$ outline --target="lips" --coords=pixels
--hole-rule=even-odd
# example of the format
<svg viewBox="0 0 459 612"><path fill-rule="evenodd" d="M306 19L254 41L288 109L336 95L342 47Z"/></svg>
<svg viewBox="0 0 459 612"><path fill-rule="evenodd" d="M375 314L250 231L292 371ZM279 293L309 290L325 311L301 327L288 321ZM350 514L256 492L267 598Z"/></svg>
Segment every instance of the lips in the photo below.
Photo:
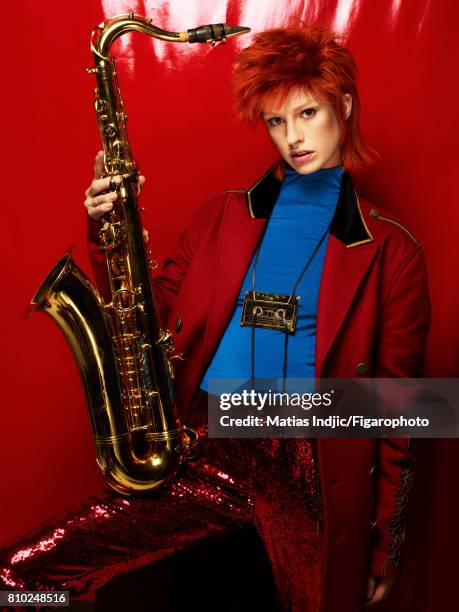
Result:
<svg viewBox="0 0 459 612"><path fill-rule="evenodd" d="M309 150L303 150L299 151L294 151L290 153L290 157L293 159L299 159L304 158L313 153L313 151Z"/></svg>

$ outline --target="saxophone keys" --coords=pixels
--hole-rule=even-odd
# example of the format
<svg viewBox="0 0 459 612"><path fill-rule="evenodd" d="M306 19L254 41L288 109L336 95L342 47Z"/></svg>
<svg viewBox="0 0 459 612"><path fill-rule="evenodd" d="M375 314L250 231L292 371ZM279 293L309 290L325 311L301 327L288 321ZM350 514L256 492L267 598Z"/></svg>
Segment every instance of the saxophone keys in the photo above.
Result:
<svg viewBox="0 0 459 612"><path fill-rule="evenodd" d="M125 263L124 258L120 254L115 252L112 256L110 262L110 266L113 273L117 277L122 276L125 271Z"/></svg>
<svg viewBox="0 0 459 612"><path fill-rule="evenodd" d="M107 110L107 104L105 100L100 98L97 98L94 102L94 107L96 111L99 115ZM97 88L94 91L94 95L97 96L99 95L99 92ZM107 115L102 115L100 119L105 120L108 118Z"/></svg>
<svg viewBox="0 0 459 612"><path fill-rule="evenodd" d="M114 124L111 123L104 126L103 130L106 136L110 137L114 137L117 133L117 132L116 128Z"/></svg>

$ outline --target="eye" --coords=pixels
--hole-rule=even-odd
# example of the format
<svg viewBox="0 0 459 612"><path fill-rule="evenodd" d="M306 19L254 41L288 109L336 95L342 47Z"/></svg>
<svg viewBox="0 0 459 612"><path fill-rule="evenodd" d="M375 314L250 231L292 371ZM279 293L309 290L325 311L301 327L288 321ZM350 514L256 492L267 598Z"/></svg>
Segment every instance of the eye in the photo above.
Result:
<svg viewBox="0 0 459 612"><path fill-rule="evenodd" d="M279 117L274 116L276 117L272 117L266 120L267 125L270 127L275 127L281 124L282 123L282 119Z"/></svg>
<svg viewBox="0 0 459 612"><path fill-rule="evenodd" d="M317 112L316 109L312 108L305 108L301 113L302 116L309 119L310 118L312 118L316 113Z"/></svg>

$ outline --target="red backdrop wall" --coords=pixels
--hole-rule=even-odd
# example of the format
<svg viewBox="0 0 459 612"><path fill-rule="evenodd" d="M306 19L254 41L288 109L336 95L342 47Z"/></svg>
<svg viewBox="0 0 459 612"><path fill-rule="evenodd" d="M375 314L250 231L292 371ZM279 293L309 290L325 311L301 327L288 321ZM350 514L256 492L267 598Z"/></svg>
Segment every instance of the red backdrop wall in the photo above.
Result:
<svg viewBox="0 0 459 612"><path fill-rule="evenodd" d="M459 11L454 0L293 0L281 2L274 0L81 0L77 3L29 0L15 6L11 27L4 29L3 155L2 219L3 223L3 401L0 456L3 495L0 526L0 544L4 544L105 486L96 466L92 438L76 366L60 332L47 317L37 314L25 322L21 313L39 283L69 244L77 245L76 262L89 273L85 242L84 191L91 178L93 158L100 145L92 105L93 80L83 69L90 64L89 31L105 17L132 10L152 17L154 23L169 30L181 30L203 23L226 21L250 26L255 31L286 24L292 17L331 24L344 34L359 64L364 136L381 157L359 181L361 192L369 199L400 217L423 244L428 264L433 305L433 321L426 367L428 376L457 376L459 368L457 245L458 212L453 181L458 171L456 66L458 57L455 41ZM230 69L239 45L248 43L249 37L212 50L208 47L167 44L134 34L117 42L118 68L128 114L131 145L147 181L144 191L145 225L151 229L154 255L161 261L203 198L224 189L247 186L274 160L275 154L262 129L253 131L240 125L231 111ZM420 469L412 512L412 533L408 564L413 588L396 595L405 607L416 598L416 610L441 610L439 600L452 601L445 558L454 545L451 539L455 513L451 498L456 466L456 441L417 442Z"/></svg>

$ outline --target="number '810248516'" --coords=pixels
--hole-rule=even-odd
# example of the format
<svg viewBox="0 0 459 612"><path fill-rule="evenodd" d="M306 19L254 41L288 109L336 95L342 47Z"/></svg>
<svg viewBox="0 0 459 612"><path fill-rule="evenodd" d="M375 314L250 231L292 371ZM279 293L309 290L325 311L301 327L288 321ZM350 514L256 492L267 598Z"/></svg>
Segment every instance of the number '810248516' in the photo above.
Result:
<svg viewBox="0 0 459 612"><path fill-rule="evenodd" d="M69 591L0 591L0 605L13 604L29 605L34 606L38 604L45 604L53 606L69 606Z"/></svg>

